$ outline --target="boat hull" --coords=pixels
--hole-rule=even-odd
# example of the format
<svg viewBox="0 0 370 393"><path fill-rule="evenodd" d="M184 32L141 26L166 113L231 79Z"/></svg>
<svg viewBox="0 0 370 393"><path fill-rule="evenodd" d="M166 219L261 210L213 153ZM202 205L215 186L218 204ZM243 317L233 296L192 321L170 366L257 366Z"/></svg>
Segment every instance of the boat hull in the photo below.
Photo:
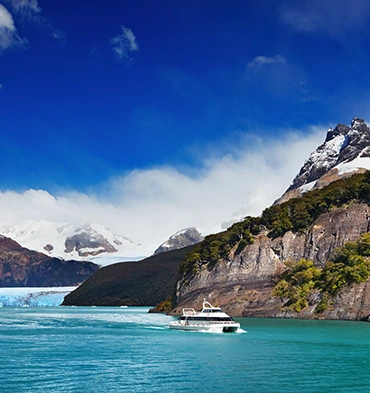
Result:
<svg viewBox="0 0 370 393"><path fill-rule="evenodd" d="M191 325L192 324L184 325L176 323L173 323L169 325L169 328L174 330L195 331L203 331L201 332L207 331L211 332L230 333L235 332L240 328L240 324L224 325Z"/></svg>

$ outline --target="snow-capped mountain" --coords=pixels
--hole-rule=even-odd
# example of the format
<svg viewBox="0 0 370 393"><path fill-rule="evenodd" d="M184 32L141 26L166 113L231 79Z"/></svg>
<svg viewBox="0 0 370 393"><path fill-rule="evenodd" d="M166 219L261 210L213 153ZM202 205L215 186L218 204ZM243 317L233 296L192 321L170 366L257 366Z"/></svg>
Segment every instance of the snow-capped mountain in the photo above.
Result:
<svg viewBox="0 0 370 393"><path fill-rule="evenodd" d="M154 255L159 253L181 248L199 243L203 240L203 237L197 229L193 227L187 228L180 231L171 236L168 240L163 243L155 250Z"/></svg>
<svg viewBox="0 0 370 393"><path fill-rule="evenodd" d="M370 129L363 119L355 117L352 121L350 127L339 123L334 129L328 130L325 142L316 149L305 162L299 173L295 178L290 186L280 199L275 203L281 203L298 196L305 192L315 189L319 189L340 178L348 177L355 173L364 171L370 169Z"/></svg>
<svg viewBox="0 0 370 393"><path fill-rule="evenodd" d="M65 259L85 260L89 260L103 265L129 259L131 260L140 259L148 254L148 250L143 249L140 243L136 243L124 236L112 232L108 228L98 224L85 224L81 226L77 226L67 223L58 223L40 220L40 221L31 220L27 221L21 221L0 223L0 234L16 241L24 247L41 252L52 257L57 257Z"/></svg>

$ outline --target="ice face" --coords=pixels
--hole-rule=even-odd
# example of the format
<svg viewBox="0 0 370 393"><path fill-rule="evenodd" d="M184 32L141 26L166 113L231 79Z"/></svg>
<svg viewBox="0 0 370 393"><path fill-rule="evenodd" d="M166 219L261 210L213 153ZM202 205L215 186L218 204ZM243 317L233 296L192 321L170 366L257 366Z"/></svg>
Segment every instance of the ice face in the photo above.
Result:
<svg viewBox="0 0 370 393"><path fill-rule="evenodd" d="M0 288L0 307L34 307L57 306L61 305L65 296L75 289L77 287L48 287L44 288Z"/></svg>

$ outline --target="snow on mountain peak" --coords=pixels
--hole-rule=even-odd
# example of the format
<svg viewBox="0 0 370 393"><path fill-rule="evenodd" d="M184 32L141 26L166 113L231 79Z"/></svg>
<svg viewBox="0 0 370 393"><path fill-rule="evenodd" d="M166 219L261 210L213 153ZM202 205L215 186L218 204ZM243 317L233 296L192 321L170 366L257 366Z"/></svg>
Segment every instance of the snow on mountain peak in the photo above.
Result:
<svg viewBox="0 0 370 393"><path fill-rule="evenodd" d="M340 176L348 176L354 172L370 169L370 129L362 118L353 117L350 127L339 123L334 129L329 128L326 137L325 142L316 149L308 158L288 189L284 194L276 203L280 203L315 188L320 188L333 181Z"/></svg>
<svg viewBox="0 0 370 393"><path fill-rule="evenodd" d="M354 117L351 122L351 128L354 129L358 129L363 125L365 125L365 123L364 119L359 119L361 118Z"/></svg>
<svg viewBox="0 0 370 393"><path fill-rule="evenodd" d="M113 259L111 263L129 259L134 260L149 255L150 252L126 237L112 232L108 228L98 224L92 224L88 223L81 226L76 226L69 223L58 223L40 220L27 220L29 221L0 222L0 234L10 238L16 241L23 246L30 249L39 251L52 257L59 257L64 259L93 260L100 264L100 259L105 258L104 264L109 264L109 258Z"/></svg>
<svg viewBox="0 0 370 393"><path fill-rule="evenodd" d="M157 254L163 252L181 248L191 245L196 244L203 240L203 237L196 228L192 227L191 228L187 228L179 231L172 235L168 240L163 243L155 250L154 254Z"/></svg>

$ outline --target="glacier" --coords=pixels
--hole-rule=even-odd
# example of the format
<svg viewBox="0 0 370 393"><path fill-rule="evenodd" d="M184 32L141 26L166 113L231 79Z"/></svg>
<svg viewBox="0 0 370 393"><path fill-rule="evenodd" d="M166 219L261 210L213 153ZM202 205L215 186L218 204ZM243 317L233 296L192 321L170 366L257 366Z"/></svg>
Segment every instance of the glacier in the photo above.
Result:
<svg viewBox="0 0 370 393"><path fill-rule="evenodd" d="M15 288L0 288L0 307L49 307L61 305L65 296L77 288L76 286L71 286L67 287L44 287L34 288L36 287L28 288L23 287Z"/></svg>

